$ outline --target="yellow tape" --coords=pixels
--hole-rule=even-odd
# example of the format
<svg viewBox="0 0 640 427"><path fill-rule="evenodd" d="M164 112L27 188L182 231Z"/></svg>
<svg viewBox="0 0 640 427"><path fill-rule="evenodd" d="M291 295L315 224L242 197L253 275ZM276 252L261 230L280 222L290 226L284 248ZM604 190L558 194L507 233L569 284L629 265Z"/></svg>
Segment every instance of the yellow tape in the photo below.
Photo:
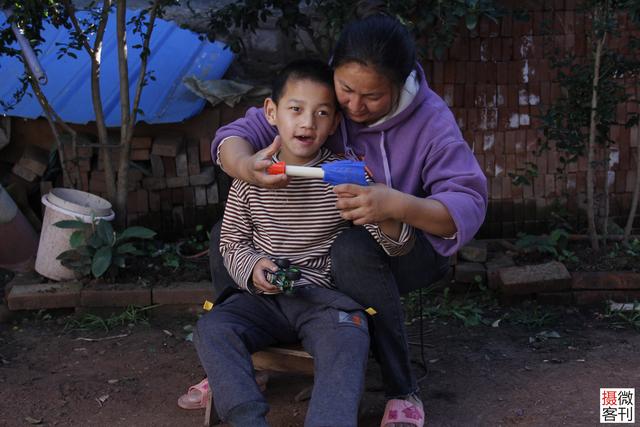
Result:
<svg viewBox="0 0 640 427"><path fill-rule="evenodd" d="M213 308L214 304L211 302L207 300L206 299L203 305L203 308L204 310L209 311Z"/></svg>
<svg viewBox="0 0 640 427"><path fill-rule="evenodd" d="M370 315L372 316L378 313L377 312L377 311L371 307L370 307L366 309L365 308L365 312Z"/></svg>

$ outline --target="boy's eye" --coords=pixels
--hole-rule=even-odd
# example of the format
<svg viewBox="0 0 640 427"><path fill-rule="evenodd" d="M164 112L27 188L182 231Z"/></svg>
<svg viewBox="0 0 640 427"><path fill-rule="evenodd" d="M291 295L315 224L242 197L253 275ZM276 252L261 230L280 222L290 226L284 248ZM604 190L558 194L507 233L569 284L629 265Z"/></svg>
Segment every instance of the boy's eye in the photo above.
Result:
<svg viewBox="0 0 640 427"><path fill-rule="evenodd" d="M301 109L300 107L296 106L290 106L289 109L295 112L299 112Z"/></svg>
<svg viewBox="0 0 640 427"><path fill-rule="evenodd" d="M329 111L320 110L317 114L320 116L327 116L329 115Z"/></svg>

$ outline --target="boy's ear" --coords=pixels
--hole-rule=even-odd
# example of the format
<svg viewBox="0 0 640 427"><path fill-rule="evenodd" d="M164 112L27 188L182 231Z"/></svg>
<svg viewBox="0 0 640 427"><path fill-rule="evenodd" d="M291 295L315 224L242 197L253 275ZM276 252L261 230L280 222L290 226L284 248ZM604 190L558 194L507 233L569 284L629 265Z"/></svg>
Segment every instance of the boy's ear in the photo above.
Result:
<svg viewBox="0 0 640 427"><path fill-rule="evenodd" d="M334 122L332 126L331 130L329 134L332 135L334 134L338 127L343 117L342 118L342 113L341 111L337 111L334 118Z"/></svg>
<svg viewBox="0 0 640 427"><path fill-rule="evenodd" d="M276 126L276 118L277 106L271 97L265 99L264 104L264 113L267 120L272 126Z"/></svg>

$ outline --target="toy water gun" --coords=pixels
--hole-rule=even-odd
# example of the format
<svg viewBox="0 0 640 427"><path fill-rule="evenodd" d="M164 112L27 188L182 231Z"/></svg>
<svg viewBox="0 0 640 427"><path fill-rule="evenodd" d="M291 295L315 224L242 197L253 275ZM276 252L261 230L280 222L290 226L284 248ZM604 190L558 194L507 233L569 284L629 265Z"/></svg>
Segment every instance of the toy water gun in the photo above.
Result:
<svg viewBox="0 0 640 427"><path fill-rule="evenodd" d="M321 178L326 182L333 185L346 184L356 184L364 186L369 185L366 179L365 166L363 161L341 160L323 164L319 167L311 167L287 165L285 162L277 162L266 169L269 175L285 174L289 176L317 178Z"/></svg>

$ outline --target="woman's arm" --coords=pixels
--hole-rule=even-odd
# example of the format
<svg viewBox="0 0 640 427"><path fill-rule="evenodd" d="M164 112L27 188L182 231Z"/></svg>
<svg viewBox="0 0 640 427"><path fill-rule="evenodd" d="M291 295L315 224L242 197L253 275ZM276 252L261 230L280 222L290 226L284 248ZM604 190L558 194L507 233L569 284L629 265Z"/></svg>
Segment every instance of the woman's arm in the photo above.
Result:
<svg viewBox="0 0 640 427"><path fill-rule="evenodd" d="M370 185L366 187L350 184L344 184L334 187L338 197L337 207L341 212L341 216L357 225L363 225L369 223L381 223L391 220L402 222L433 235L441 237L451 237L456 234L457 229L452 217L445 205L436 200L421 198L398 191L381 184Z"/></svg>
<svg viewBox="0 0 640 427"><path fill-rule="evenodd" d="M271 156L278 151L280 147L277 136L277 129L267 122L262 108L250 108L244 116L218 129L211 145L211 158L230 176L261 187L270 188L277 188L285 186L288 182L286 176L271 176L266 174L265 170L271 163Z"/></svg>
<svg viewBox="0 0 640 427"><path fill-rule="evenodd" d="M218 161L223 170L230 176L260 187L267 188L280 188L285 187L288 183L288 179L285 174L275 175L270 175L266 173L266 168L272 164L271 157L279 150L280 146L279 136L276 136L273 142L268 147L255 153L253 147L246 139L239 137L228 137L219 148Z"/></svg>

